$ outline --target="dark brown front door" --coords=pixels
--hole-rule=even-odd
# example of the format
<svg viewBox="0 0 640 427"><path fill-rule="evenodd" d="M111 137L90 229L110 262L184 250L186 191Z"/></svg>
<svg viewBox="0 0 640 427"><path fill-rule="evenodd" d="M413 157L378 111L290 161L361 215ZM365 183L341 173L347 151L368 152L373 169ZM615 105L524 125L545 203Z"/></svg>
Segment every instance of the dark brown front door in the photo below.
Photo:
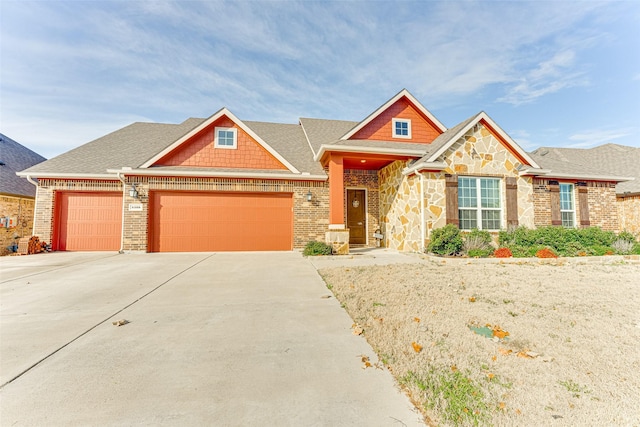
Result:
<svg viewBox="0 0 640 427"><path fill-rule="evenodd" d="M366 207L365 190L347 190L347 227L349 230L349 244L366 244Z"/></svg>

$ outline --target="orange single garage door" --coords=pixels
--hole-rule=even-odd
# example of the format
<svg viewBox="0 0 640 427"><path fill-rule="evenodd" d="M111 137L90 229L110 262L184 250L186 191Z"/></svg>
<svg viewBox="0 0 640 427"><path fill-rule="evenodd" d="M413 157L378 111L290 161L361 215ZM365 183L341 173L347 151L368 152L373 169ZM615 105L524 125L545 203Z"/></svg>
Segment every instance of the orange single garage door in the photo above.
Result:
<svg viewBox="0 0 640 427"><path fill-rule="evenodd" d="M56 196L56 213L55 217L53 249L64 251L116 251L120 250L122 223L122 194L118 192L85 193L81 192L58 192Z"/></svg>
<svg viewBox="0 0 640 427"><path fill-rule="evenodd" d="M218 251L263 251L292 250L293 230L292 193L241 193L211 192L152 192L150 211L150 252L195 252Z"/></svg>

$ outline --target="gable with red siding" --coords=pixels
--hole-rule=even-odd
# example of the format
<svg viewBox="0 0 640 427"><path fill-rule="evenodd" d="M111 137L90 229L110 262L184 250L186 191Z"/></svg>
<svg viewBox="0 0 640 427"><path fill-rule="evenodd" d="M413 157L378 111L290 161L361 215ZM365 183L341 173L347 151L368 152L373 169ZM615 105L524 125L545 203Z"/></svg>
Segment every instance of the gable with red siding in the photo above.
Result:
<svg viewBox="0 0 640 427"><path fill-rule="evenodd" d="M285 166L242 129L227 117L222 117L214 122L156 162L153 166L182 166L216 168L264 169L287 170ZM215 127L235 128L237 133L237 149L215 148Z"/></svg>
<svg viewBox="0 0 640 427"><path fill-rule="evenodd" d="M430 143L442 133L435 124L434 124L417 109L406 97L402 97L361 129L349 139L393 141L402 142ZM408 119L411 120L411 138L393 138L392 118Z"/></svg>

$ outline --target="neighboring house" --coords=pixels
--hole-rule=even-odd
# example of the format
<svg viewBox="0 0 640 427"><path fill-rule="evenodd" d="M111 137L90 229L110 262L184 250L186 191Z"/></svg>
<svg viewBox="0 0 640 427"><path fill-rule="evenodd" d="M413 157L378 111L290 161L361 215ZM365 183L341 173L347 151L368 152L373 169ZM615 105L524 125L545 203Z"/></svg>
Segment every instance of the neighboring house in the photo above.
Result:
<svg viewBox="0 0 640 427"><path fill-rule="evenodd" d="M343 253L350 246L375 246L378 235L383 246L405 251L422 251L433 229L452 223L466 230L476 227L493 231L518 225L531 226L553 224L572 226L598 225L608 229L616 229L591 202L615 202L615 185L628 179L617 174L603 175L579 168L576 173L560 171L524 151L484 111L448 129L404 89L360 122L301 118L296 125L242 121L224 107L207 119L189 119L180 124L135 123L18 174L38 181L36 232L42 239L51 240L54 250L184 251L287 250L303 247L309 240L327 240Z"/></svg>
<svg viewBox="0 0 640 427"><path fill-rule="evenodd" d="M599 204L594 199L590 203L594 209L598 207L601 216L609 216L608 220L610 224L609 228L633 233L636 237L640 237L640 148L613 144L610 143L588 149L542 147L531 153L543 162L548 161L555 162L558 169L570 168L577 169L597 169L601 175L622 175L635 178L616 185L615 190L617 211L612 209L611 197L605 202Z"/></svg>
<svg viewBox="0 0 640 427"><path fill-rule="evenodd" d="M5 135L0 134L0 253L6 253L7 247L17 244L18 238L32 235L36 187L28 181L17 176L17 172L46 160L45 158L23 146Z"/></svg>

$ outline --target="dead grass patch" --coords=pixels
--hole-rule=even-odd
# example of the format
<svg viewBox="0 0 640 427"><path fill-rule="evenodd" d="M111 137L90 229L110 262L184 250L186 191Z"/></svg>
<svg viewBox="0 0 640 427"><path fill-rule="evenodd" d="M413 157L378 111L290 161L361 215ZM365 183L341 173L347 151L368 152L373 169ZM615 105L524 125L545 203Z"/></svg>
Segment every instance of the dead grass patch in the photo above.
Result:
<svg viewBox="0 0 640 427"><path fill-rule="evenodd" d="M440 425L636 425L640 424L640 412L637 408L637 393L640 388L640 265L614 265L486 264L450 265L431 261L419 264L322 269L321 275L377 353L379 358L429 418Z"/></svg>

